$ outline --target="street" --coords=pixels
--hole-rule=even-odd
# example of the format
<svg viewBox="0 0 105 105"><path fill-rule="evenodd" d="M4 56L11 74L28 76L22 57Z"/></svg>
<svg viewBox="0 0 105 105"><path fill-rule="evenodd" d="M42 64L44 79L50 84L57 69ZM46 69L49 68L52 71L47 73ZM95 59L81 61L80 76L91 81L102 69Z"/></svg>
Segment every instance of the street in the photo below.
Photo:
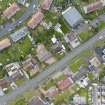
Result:
<svg viewBox="0 0 105 105"><path fill-rule="evenodd" d="M5 102L7 102L11 100L13 100L17 97L15 96L21 95L21 94L29 89L34 88L32 87L36 88L38 87L40 83L44 82L45 78L46 79L52 74L57 71L60 71L66 67L70 62L71 59L72 61L72 59L83 51L87 49L87 48L91 48L93 44L95 44L98 39L99 41L99 37L102 36L104 36L105 38L105 29L103 30L97 34L92 38L85 43L80 46L72 51L73 52L68 53L63 59L52 65L47 68L41 72L34 78L33 79L26 82L18 88L12 92L0 98L0 102L1 104ZM81 77L77 77L76 75L76 79L78 79Z"/></svg>
<svg viewBox="0 0 105 105"><path fill-rule="evenodd" d="M37 1L38 0L32 0L31 4L30 5L26 10L24 13L19 19L12 23L9 23L9 26L8 23L6 24L4 28L0 30L0 37L4 36L5 35L9 32L15 29L15 27L22 23L23 22L31 16L32 16L33 12L34 13L38 6Z"/></svg>

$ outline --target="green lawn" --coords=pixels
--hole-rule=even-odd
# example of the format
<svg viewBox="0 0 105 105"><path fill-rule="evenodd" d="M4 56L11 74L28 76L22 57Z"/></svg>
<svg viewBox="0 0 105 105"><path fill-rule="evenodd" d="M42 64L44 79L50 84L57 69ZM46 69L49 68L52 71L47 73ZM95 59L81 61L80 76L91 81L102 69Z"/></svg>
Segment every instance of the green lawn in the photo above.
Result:
<svg viewBox="0 0 105 105"><path fill-rule="evenodd" d="M58 22L61 24L61 28L64 33L66 33L70 32L70 27L67 22L66 22L62 16L60 17Z"/></svg>
<svg viewBox="0 0 105 105"><path fill-rule="evenodd" d="M84 51L76 57L72 59L72 60L69 66L70 66L70 67L74 73L77 72L80 67L80 66L87 67L88 63L87 65L87 62L84 60L93 55L93 52L90 50L88 49Z"/></svg>
<svg viewBox="0 0 105 105"><path fill-rule="evenodd" d="M98 29L99 31L105 28L105 22L103 21L101 21L98 26Z"/></svg>
<svg viewBox="0 0 105 105"><path fill-rule="evenodd" d="M11 61L12 62L14 61L18 61L25 57L25 56L31 52L32 45L31 42L28 37L25 37L24 39L16 43L15 43L10 47L6 49L5 49L1 52L0 53L0 63L1 63L5 64Z"/></svg>
<svg viewBox="0 0 105 105"><path fill-rule="evenodd" d="M91 38L94 34L92 30L84 32L81 32L79 36L80 38L80 40L82 43L85 42Z"/></svg>
<svg viewBox="0 0 105 105"><path fill-rule="evenodd" d="M97 41L94 46L95 47L101 47L105 46L105 39L103 39L98 41Z"/></svg>

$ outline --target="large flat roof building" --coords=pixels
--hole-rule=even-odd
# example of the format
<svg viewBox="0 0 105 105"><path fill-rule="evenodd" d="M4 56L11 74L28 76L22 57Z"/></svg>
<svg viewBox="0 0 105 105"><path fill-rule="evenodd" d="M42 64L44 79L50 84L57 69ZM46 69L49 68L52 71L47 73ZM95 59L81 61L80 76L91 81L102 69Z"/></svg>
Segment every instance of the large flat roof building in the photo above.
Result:
<svg viewBox="0 0 105 105"><path fill-rule="evenodd" d="M84 19L83 18L79 12L77 11L75 7L70 7L63 12L62 13L62 14L64 18L71 27L75 27L82 22L83 22Z"/></svg>
<svg viewBox="0 0 105 105"><path fill-rule="evenodd" d="M3 13L3 16L9 19L14 15L15 15L16 12L20 10L19 5L18 7L17 3L14 2L14 3L9 6Z"/></svg>
<svg viewBox="0 0 105 105"><path fill-rule="evenodd" d="M6 39L0 41L0 51L1 51L6 48L10 46L11 46L11 44L10 39L6 38Z"/></svg>
<svg viewBox="0 0 105 105"><path fill-rule="evenodd" d="M11 38L13 42L16 42L24 37L28 34L29 34L28 28L26 27L24 27L20 29L14 33L10 35L10 39Z"/></svg>

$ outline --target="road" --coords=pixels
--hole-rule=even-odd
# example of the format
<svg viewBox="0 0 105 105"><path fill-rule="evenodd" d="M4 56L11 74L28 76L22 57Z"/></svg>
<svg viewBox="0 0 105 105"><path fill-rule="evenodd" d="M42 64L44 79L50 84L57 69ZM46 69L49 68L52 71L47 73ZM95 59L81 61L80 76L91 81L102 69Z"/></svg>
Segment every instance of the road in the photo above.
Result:
<svg viewBox="0 0 105 105"><path fill-rule="evenodd" d="M14 22L12 23L6 23L2 29L0 31L0 37L5 36L3 35L9 34L7 33L15 29L17 25L18 26L19 25L27 19L34 13L38 6L37 0L32 0L31 4L30 5L26 10L22 16Z"/></svg>
<svg viewBox="0 0 105 105"><path fill-rule="evenodd" d="M87 49L87 48L91 48L93 44L95 44L97 40L98 40L100 36L104 36L105 38L105 29L103 30L97 34L92 38L88 41L77 48L75 49L71 52L67 54L66 55L63 59L57 62L57 63L50 66L41 72L34 78L33 79L26 82L21 86L9 94L4 96L0 98L0 103L7 102L16 98L16 96L21 95L21 94L29 89L34 88L32 87L36 88L40 85L39 84L49 77L50 75L57 71L59 71L65 68L70 62L71 59L72 61L72 59L83 51ZM77 80L79 77L77 78L76 76Z"/></svg>

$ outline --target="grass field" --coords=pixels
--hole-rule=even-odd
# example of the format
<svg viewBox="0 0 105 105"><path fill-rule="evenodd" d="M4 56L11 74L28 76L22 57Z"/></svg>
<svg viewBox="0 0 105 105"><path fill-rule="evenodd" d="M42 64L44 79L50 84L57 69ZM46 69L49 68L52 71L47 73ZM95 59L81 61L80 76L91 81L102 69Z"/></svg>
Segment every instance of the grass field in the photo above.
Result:
<svg viewBox="0 0 105 105"><path fill-rule="evenodd" d="M69 66L70 66L71 69L74 73L78 71L80 67L80 66L87 67L88 64L87 63L85 60L86 59L93 55L93 51L92 51L88 49L84 51L72 60Z"/></svg>
<svg viewBox="0 0 105 105"><path fill-rule="evenodd" d="M14 44L10 47L4 50L0 53L0 63L6 64L7 63L11 61L11 62L16 61L22 60L20 59L23 58L28 54L30 53L32 46L31 42L28 37L25 37L24 39Z"/></svg>
<svg viewBox="0 0 105 105"><path fill-rule="evenodd" d="M79 36L80 38L80 40L82 43L85 42L91 38L94 34L91 30L90 31L82 32L81 32Z"/></svg>

